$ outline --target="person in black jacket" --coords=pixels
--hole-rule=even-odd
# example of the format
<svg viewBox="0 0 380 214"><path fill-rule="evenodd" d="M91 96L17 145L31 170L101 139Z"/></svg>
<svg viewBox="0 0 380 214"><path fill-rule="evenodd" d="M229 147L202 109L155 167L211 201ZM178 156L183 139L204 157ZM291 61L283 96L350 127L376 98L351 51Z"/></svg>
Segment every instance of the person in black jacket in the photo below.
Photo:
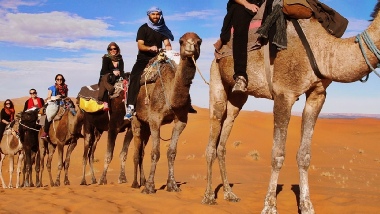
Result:
<svg viewBox="0 0 380 214"><path fill-rule="evenodd" d="M249 26L251 21L253 17L257 12L259 8L263 2L263 0L229 0L227 4L227 13L224 19L223 26L221 30L220 39L217 43L214 44L215 48L218 50L225 44L230 40L231 34L231 27L233 27L233 42L232 40L233 47L234 73L235 84L231 92L245 92L247 84L248 79L246 71L247 63L247 52L248 36Z"/></svg>
<svg viewBox="0 0 380 214"><path fill-rule="evenodd" d="M114 42L112 42L107 46L107 51L108 53L103 56L102 59L102 68L100 72L99 84L101 81L103 76L109 73L108 77L107 82L112 85L115 83L116 79L120 77L124 77L124 63L119 46ZM106 109L107 109L108 103L108 91L99 89L99 92L103 93L98 95L98 100L99 100L104 102L105 108ZM98 87L102 87L100 83Z"/></svg>
<svg viewBox="0 0 380 214"><path fill-rule="evenodd" d="M4 132L8 124L9 125L14 119L15 111L13 102L10 99L6 99L4 103L4 107L1 111L0 118L1 118L0 125L0 142L1 142Z"/></svg>

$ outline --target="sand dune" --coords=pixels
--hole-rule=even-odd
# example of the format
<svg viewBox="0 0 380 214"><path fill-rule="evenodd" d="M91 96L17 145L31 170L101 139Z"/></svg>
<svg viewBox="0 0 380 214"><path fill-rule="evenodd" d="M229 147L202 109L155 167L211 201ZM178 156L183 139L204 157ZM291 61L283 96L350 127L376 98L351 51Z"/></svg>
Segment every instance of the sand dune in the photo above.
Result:
<svg viewBox="0 0 380 214"><path fill-rule="evenodd" d="M234 191L242 200L237 203L228 202L223 199L218 163L214 164L213 185L217 193L217 205L210 206L201 204L206 185L206 163L204 154L208 139L209 130L208 109L197 108L198 114L189 116L189 122L178 143L178 152L175 164L175 175L182 191L177 193L170 193L165 190L167 175L167 163L166 154L167 142L161 141L161 158L157 166L155 181L157 192L151 195L140 194L142 189L134 189L130 187L133 179L133 142L130 146L126 169L128 184L117 184L120 165L118 158L122 143L123 133L118 136L113 160L109 168L107 176L108 185L95 185L79 186L82 176L83 139L79 140L78 145L72 155L69 176L71 185L63 186L63 173L61 173L61 187L50 187L46 166L43 177L43 188L0 189L0 213L199 213L260 213L268 185L270 173L270 162L272 142L273 116L268 113L243 111L238 117L227 144L227 163L228 177ZM380 119L319 119L316 126L313 140L311 166L309 170L309 181L312 202L317 213L380 213L380 155L379 151L380 133ZM286 148L286 159L279 178L278 211L282 214L291 214L298 213L297 203L299 190L298 186L299 182L297 164L295 159L300 139L300 117L293 116L290 123ZM96 151L96 176L99 180L103 168L103 163L106 145L106 132L102 137ZM150 167L150 155L151 144L148 144L144 163L146 176ZM164 139L170 137L172 125L165 125L161 134ZM8 159L6 158L3 167L3 175L7 183L9 179L8 172ZM57 175L57 162L55 153L52 167L53 177ZM26 98L14 99L19 110ZM86 170L87 183L90 183L89 166Z"/></svg>

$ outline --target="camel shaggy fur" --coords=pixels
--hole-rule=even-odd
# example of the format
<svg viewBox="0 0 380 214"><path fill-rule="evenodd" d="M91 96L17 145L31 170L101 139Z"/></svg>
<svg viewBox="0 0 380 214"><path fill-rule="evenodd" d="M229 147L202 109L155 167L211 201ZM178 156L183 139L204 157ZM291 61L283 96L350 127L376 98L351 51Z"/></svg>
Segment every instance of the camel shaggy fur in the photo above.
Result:
<svg viewBox="0 0 380 214"><path fill-rule="evenodd" d="M224 192L224 199L230 201L239 201L240 199L233 193L227 178L225 163L226 144L235 120L249 95L274 100L274 105L273 109L274 121L271 173L268 190L264 202L262 214L277 213L276 191L279 174L285 160L285 146L289 121L291 116L291 110L298 97L305 94L306 101L302 116L301 135L300 146L296 158L299 170L300 182L299 210L304 214L315 213L310 197L308 178L308 170L311 158L311 143L316 121L326 98L326 89L333 82L349 83L357 81L371 72L354 37L343 39L332 36L324 29L316 19L298 20L310 44L321 72L325 79L320 79L314 74L305 50L295 30L293 24L289 22L287 27L288 41L288 48L279 52L271 64L273 75L268 81L266 76L264 60L264 49L248 52L248 64L247 68L248 78L247 93L232 94L231 89L234 84L233 73L233 57L222 58L219 62L214 60L211 65L210 84L210 129L209 142L206 149L207 171L207 186L202 203L209 204L216 204L215 197L212 187L212 164L218 158ZM376 11L373 21L367 29L368 34L379 49L380 45L380 17ZM380 60L365 46L365 51L371 65L375 66ZM380 2L378 0L376 9L379 9Z"/></svg>
<svg viewBox="0 0 380 214"><path fill-rule="evenodd" d="M176 156L178 139L187 124L188 118L188 110L190 106L190 99L189 90L196 71L196 67L194 59L198 59L200 52L201 39L196 33L185 33L180 39L180 61L177 66L173 61L170 63L163 63L159 69L160 75L154 83L148 84L141 87L137 100L136 116L132 119L132 127L135 145L134 162L134 179L132 187L138 188L137 175L137 167L140 166L140 184L145 186L142 192L148 194L155 193L154 177L157 164L160 158L160 127L165 124L174 123L171 139L167 153L169 173L167 183L167 191L174 192L180 191L174 177L174 161ZM144 149L151 134L152 138L152 145L150 174L148 179L145 183L145 177L143 173L142 164L144 153Z"/></svg>

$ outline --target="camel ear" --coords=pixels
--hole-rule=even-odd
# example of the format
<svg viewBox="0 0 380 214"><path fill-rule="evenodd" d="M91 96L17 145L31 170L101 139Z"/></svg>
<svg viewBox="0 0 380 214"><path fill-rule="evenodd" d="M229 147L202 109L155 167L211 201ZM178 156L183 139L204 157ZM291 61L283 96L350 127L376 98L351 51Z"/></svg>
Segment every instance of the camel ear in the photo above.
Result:
<svg viewBox="0 0 380 214"><path fill-rule="evenodd" d="M198 45L201 45L202 43L202 39L200 37L199 40L197 42Z"/></svg>

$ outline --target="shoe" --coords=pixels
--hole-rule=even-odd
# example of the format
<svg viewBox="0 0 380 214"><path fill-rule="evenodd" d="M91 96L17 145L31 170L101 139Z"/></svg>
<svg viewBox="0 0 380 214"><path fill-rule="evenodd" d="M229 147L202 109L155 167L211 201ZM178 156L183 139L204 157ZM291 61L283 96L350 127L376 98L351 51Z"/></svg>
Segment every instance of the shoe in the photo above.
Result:
<svg viewBox="0 0 380 214"><path fill-rule="evenodd" d="M108 103L107 102L103 102L103 111L108 111L109 109Z"/></svg>
<svg viewBox="0 0 380 214"><path fill-rule="evenodd" d="M131 120L134 113L134 106L132 105L128 105L126 112L126 115L124 116L124 120Z"/></svg>
<svg viewBox="0 0 380 214"><path fill-rule="evenodd" d="M45 139L49 137L47 133L45 132L44 131L40 137L41 139Z"/></svg>
<svg viewBox="0 0 380 214"><path fill-rule="evenodd" d="M232 92L241 92L243 93L247 91L247 81L244 76L239 76L237 77L236 77L235 81L235 85L233 87Z"/></svg>
<svg viewBox="0 0 380 214"><path fill-rule="evenodd" d="M188 113L191 113L196 114L197 113L197 109L196 111L190 104L190 107Z"/></svg>

